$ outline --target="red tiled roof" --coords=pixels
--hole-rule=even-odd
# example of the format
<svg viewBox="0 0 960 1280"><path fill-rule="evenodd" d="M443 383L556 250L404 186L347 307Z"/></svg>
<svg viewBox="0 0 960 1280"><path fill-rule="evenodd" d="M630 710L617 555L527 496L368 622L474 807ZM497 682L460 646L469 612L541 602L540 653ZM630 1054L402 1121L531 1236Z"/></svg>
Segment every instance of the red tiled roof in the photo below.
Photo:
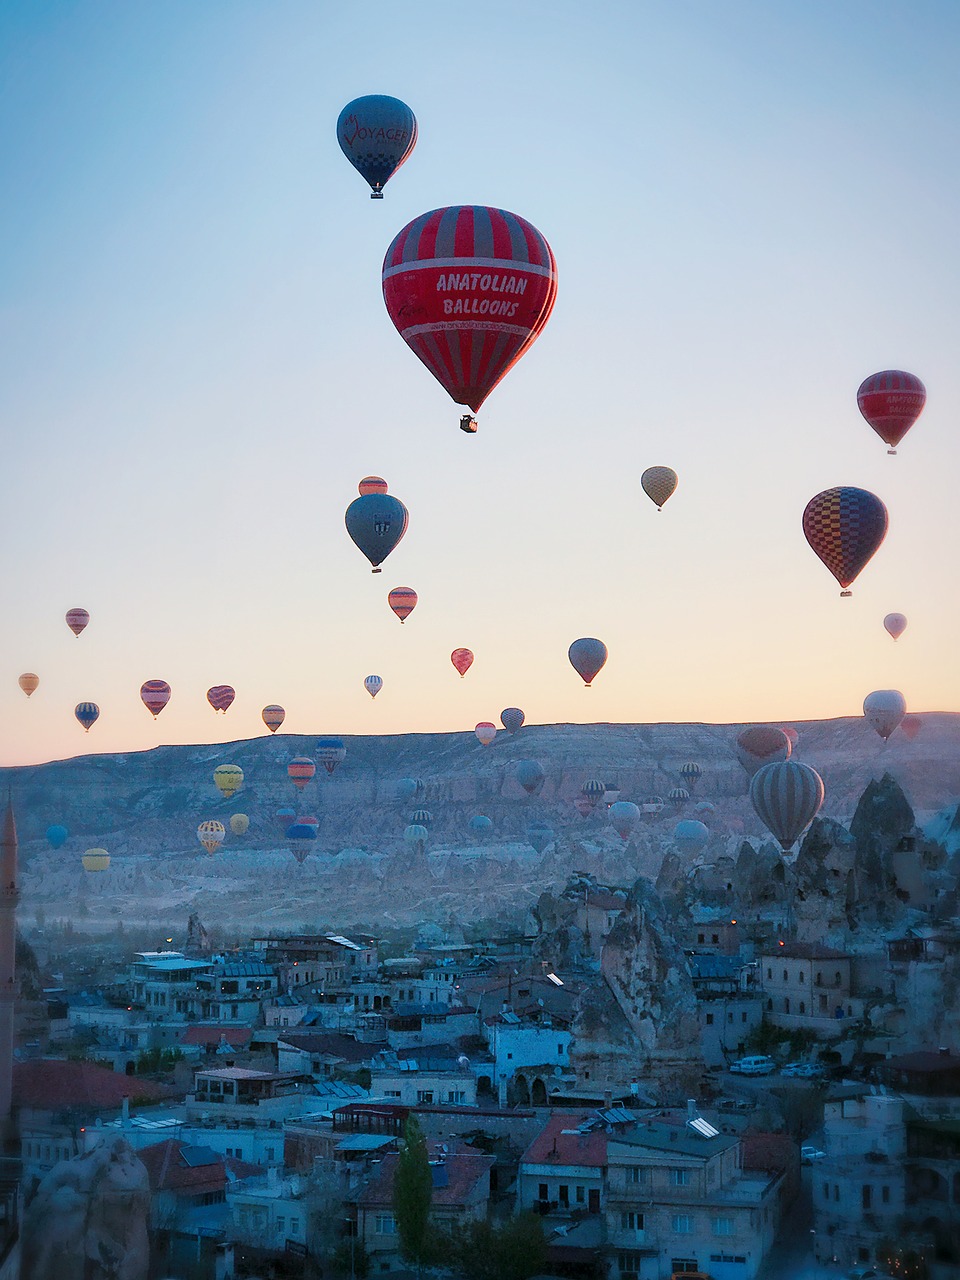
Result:
<svg viewBox="0 0 960 1280"><path fill-rule="evenodd" d="M573 1131L591 1113L579 1112L575 1113L562 1113L552 1116L546 1126L530 1145L521 1159L522 1164L553 1164L602 1168L607 1165L607 1132L599 1131L583 1134Z"/></svg>
<svg viewBox="0 0 960 1280"><path fill-rule="evenodd" d="M201 1192L223 1190L227 1182L226 1168L222 1156L214 1163L192 1167L181 1157L181 1148L188 1145L177 1139L170 1139L142 1148L137 1154L147 1169L151 1190L155 1192L164 1190Z"/></svg>
<svg viewBox="0 0 960 1280"><path fill-rule="evenodd" d="M135 1101L154 1101L170 1096L170 1090L152 1081L125 1076L91 1063L49 1059L13 1063L13 1105L52 1112L74 1109L93 1111L119 1109L125 1097Z"/></svg>
<svg viewBox="0 0 960 1280"><path fill-rule="evenodd" d="M463 1150L447 1154L445 1161L447 1183L443 1186L434 1185L431 1203L433 1208L456 1207L466 1203L481 1181L489 1184L490 1171L495 1163L495 1157ZM381 1162L375 1175L358 1197L358 1206L372 1208L393 1204L393 1183L399 1157L396 1153L389 1153ZM439 1157L439 1144L428 1143L431 1159Z"/></svg>
<svg viewBox="0 0 960 1280"><path fill-rule="evenodd" d="M788 1135L781 1133L748 1131L741 1135L742 1167L746 1170L760 1170L768 1172L779 1172L787 1169L796 1163L798 1156L797 1146Z"/></svg>
<svg viewBox="0 0 960 1280"><path fill-rule="evenodd" d="M185 1045L200 1045L217 1049L223 1037L231 1047L242 1048L248 1046L253 1034L252 1029L247 1027L224 1027L216 1025L193 1025L188 1027L181 1041Z"/></svg>
<svg viewBox="0 0 960 1280"><path fill-rule="evenodd" d="M278 1038L278 1044L287 1045L310 1053L337 1058L349 1063L366 1062L370 1061L383 1045L359 1042L351 1037L335 1033L290 1032L282 1031Z"/></svg>

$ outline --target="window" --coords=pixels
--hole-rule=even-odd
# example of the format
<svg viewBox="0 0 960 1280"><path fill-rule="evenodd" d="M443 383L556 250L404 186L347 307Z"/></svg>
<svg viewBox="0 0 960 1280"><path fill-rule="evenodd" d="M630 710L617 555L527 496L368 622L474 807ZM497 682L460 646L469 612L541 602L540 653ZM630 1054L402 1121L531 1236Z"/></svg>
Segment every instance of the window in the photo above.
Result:
<svg viewBox="0 0 960 1280"><path fill-rule="evenodd" d="M733 1234L733 1222L732 1218L723 1216L712 1218L712 1231L715 1236L725 1236Z"/></svg>
<svg viewBox="0 0 960 1280"><path fill-rule="evenodd" d="M697 936L697 942L701 944L705 942L705 934L701 932Z"/></svg>
<svg viewBox="0 0 960 1280"><path fill-rule="evenodd" d="M801 1001L799 1004L799 1014L804 1015L806 1011L805 1002Z"/></svg>
<svg viewBox="0 0 960 1280"><path fill-rule="evenodd" d="M506 1056L508 1060L512 1060L513 1056L512 1052L508 1052Z"/></svg>
<svg viewBox="0 0 960 1280"><path fill-rule="evenodd" d="M836 971L834 979L834 985L838 987L841 985L841 975L839 971Z"/></svg>
<svg viewBox="0 0 960 1280"><path fill-rule="evenodd" d="M798 980L801 985L803 985L805 981L805 977L804 972L800 969L798 976Z"/></svg>
<svg viewBox="0 0 960 1280"><path fill-rule="evenodd" d="M784 999L784 1013L789 1014L790 1012L790 1001L788 997Z"/></svg>
<svg viewBox="0 0 960 1280"><path fill-rule="evenodd" d="M705 1016L706 1025L710 1026L714 1024L714 1017L713 1013L707 1013Z"/></svg>
<svg viewBox="0 0 960 1280"><path fill-rule="evenodd" d="M448 1092L448 1103L455 1104L464 1104L466 1099L466 1092L463 1090L452 1090Z"/></svg>
<svg viewBox="0 0 960 1280"><path fill-rule="evenodd" d="M823 1187L823 1197L825 1200L829 1200L830 1192L830 1187L828 1183L824 1182Z"/></svg>
<svg viewBox="0 0 960 1280"><path fill-rule="evenodd" d="M881 1195L882 1203L886 1204L890 1203L890 1186L883 1186L881 1189Z"/></svg>
<svg viewBox="0 0 960 1280"><path fill-rule="evenodd" d="M402 1095L400 1090L385 1090L384 1092L385 1096L398 1098Z"/></svg>
<svg viewBox="0 0 960 1280"><path fill-rule="evenodd" d="M698 1263L696 1259L685 1259L675 1258L671 1260L671 1270L675 1273L695 1273L699 1271Z"/></svg>
<svg viewBox="0 0 960 1280"><path fill-rule="evenodd" d="M562 1205L569 1205L569 1186L566 1184L560 1184L558 1194L559 1203Z"/></svg>
<svg viewBox="0 0 960 1280"><path fill-rule="evenodd" d="M647 1169L641 1166L632 1166L628 1168L628 1175L627 1179L630 1183L635 1184L645 1183L647 1179Z"/></svg>
<svg viewBox="0 0 960 1280"><path fill-rule="evenodd" d="M300 1226L299 1218L292 1217L290 1220L290 1232L291 1236L295 1235L299 1232Z"/></svg>
<svg viewBox="0 0 960 1280"><path fill-rule="evenodd" d="M689 1170L684 1168L675 1168L670 1170L671 1178L671 1185L676 1186L689 1186Z"/></svg>
<svg viewBox="0 0 960 1280"><path fill-rule="evenodd" d="M434 1099L433 1090L417 1090L417 1104L433 1103Z"/></svg>
<svg viewBox="0 0 960 1280"><path fill-rule="evenodd" d="M631 1211L627 1212L621 1212L621 1230L626 1231L642 1231L644 1228L644 1217L643 1213Z"/></svg>
<svg viewBox="0 0 960 1280"><path fill-rule="evenodd" d="M741 1011L741 1022L746 1025L747 1020L747 1016L748 1016L746 1011Z"/></svg>
<svg viewBox="0 0 960 1280"><path fill-rule="evenodd" d="M548 1184L538 1184L538 1199L542 1201L546 1201L549 1199L548 1190Z"/></svg>
<svg viewBox="0 0 960 1280"><path fill-rule="evenodd" d="M871 1209L872 1205L872 1187L868 1184L864 1184L862 1187L862 1208L866 1211Z"/></svg>
<svg viewBox="0 0 960 1280"><path fill-rule="evenodd" d="M719 944L719 938L718 934L712 934L711 937L712 944Z"/></svg>
<svg viewBox="0 0 960 1280"><path fill-rule="evenodd" d="M283 1234L285 1233L286 1221L284 1216L278 1216L276 1220L276 1228L278 1233Z"/></svg>
<svg viewBox="0 0 960 1280"><path fill-rule="evenodd" d="M788 971L784 969L783 974L783 982L786 983L788 982Z"/></svg>
<svg viewBox="0 0 960 1280"><path fill-rule="evenodd" d="M266 1160L270 1162L275 1161L275 1151L274 1147L266 1147Z"/></svg>
<svg viewBox="0 0 960 1280"><path fill-rule="evenodd" d="M728 1011L727 1016L727 1021L728 1025L733 1024L733 1015L732 1011Z"/></svg>
<svg viewBox="0 0 960 1280"><path fill-rule="evenodd" d="M768 967L767 972L767 978L768 980L772 980L772 968Z"/></svg>
<svg viewBox="0 0 960 1280"><path fill-rule="evenodd" d="M631 1280L639 1274L641 1263L641 1254L633 1252L622 1252L618 1254L618 1267L620 1275L620 1280Z"/></svg>
<svg viewBox="0 0 960 1280"><path fill-rule="evenodd" d="M577 1204L581 1204L585 1203L585 1188L581 1185L577 1185L575 1189L575 1199Z"/></svg>
<svg viewBox="0 0 960 1280"><path fill-rule="evenodd" d="M563 1043L558 1043L557 1050L558 1056L562 1056L564 1052L564 1047Z"/></svg>
<svg viewBox="0 0 960 1280"><path fill-rule="evenodd" d="M678 1215L673 1215L671 1221L671 1229L676 1234L686 1234L690 1233L691 1227L691 1220L689 1215L680 1214Z"/></svg>
<svg viewBox="0 0 960 1280"><path fill-rule="evenodd" d="M375 1216L375 1228L376 1234L383 1235L396 1235L396 1222L393 1214L384 1214Z"/></svg>

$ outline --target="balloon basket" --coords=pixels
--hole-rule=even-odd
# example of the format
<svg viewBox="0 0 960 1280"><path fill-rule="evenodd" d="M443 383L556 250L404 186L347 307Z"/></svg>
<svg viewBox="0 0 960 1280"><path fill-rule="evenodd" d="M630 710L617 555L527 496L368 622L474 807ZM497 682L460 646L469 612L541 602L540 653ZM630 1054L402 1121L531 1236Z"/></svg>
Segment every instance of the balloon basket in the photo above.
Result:
<svg viewBox="0 0 960 1280"><path fill-rule="evenodd" d="M888 456L896 456L897 452L896 448L888 448L887 452Z"/></svg>
<svg viewBox="0 0 960 1280"><path fill-rule="evenodd" d="M378 574L382 572L382 568L378 566L371 569L372 574Z"/></svg>
<svg viewBox="0 0 960 1280"><path fill-rule="evenodd" d="M379 199L382 200L384 197L382 191L371 191L370 198L375 200Z"/></svg>
<svg viewBox="0 0 960 1280"><path fill-rule="evenodd" d="M469 414L463 414L460 420L460 430L469 434L476 434L478 425L475 419Z"/></svg>
<svg viewBox="0 0 960 1280"><path fill-rule="evenodd" d="M852 596L852 591L848 590L843 590L840 594L840 598L847 598Z"/></svg>

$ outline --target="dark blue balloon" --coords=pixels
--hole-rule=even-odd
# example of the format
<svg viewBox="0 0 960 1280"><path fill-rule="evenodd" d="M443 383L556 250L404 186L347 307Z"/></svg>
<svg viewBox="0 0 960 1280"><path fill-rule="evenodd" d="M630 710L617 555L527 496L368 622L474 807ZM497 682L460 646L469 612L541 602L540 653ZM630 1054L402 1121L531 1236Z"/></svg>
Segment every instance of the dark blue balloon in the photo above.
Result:
<svg viewBox="0 0 960 1280"><path fill-rule="evenodd" d="M403 503L391 495L370 493L359 497L352 502L345 513L345 524L350 537L371 563L374 573L381 572L379 566L404 536L409 518L408 513Z"/></svg>
<svg viewBox="0 0 960 1280"><path fill-rule="evenodd" d="M341 150L371 187L371 199L382 199L384 185L406 160L416 144L418 131L416 119L411 109L399 99L384 95L369 95L351 101L342 109L337 124L337 136Z"/></svg>
<svg viewBox="0 0 960 1280"><path fill-rule="evenodd" d="M68 829L64 826L55 824L48 827L45 834L48 841L52 848L56 850L62 847L68 838L69 834Z"/></svg>

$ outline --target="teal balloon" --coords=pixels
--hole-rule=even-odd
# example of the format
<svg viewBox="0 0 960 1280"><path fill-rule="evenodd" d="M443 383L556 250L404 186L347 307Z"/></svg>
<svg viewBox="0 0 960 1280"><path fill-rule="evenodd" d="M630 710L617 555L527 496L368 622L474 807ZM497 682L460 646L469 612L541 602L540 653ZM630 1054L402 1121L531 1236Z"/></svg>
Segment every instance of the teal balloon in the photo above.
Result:
<svg viewBox="0 0 960 1280"><path fill-rule="evenodd" d="M527 830L527 841L538 854L542 853L554 838L554 832L547 824L539 821L531 823Z"/></svg>
<svg viewBox="0 0 960 1280"><path fill-rule="evenodd" d="M384 185L406 160L416 145L418 130L415 114L402 100L386 95L367 95L350 101L341 111L337 124L337 138L344 155L371 188L371 198L381 198Z"/></svg>
<svg viewBox="0 0 960 1280"><path fill-rule="evenodd" d="M484 815L474 815L469 821L468 826L471 832L478 835L485 834L492 830L493 826L492 820L488 817Z"/></svg>
<svg viewBox="0 0 960 1280"><path fill-rule="evenodd" d="M376 573L381 571L379 567L405 534L410 517L403 503L389 494L370 493L359 497L352 502L345 513L345 522L348 534L373 567L372 571Z"/></svg>
<svg viewBox="0 0 960 1280"><path fill-rule="evenodd" d="M46 838L53 849L60 849L65 843L69 836L69 832L66 827L58 824L55 824L48 827L46 831Z"/></svg>
<svg viewBox="0 0 960 1280"><path fill-rule="evenodd" d="M539 763L533 760L523 760L517 765L516 778L521 787L530 795L537 794L542 787L545 779L544 771Z"/></svg>

